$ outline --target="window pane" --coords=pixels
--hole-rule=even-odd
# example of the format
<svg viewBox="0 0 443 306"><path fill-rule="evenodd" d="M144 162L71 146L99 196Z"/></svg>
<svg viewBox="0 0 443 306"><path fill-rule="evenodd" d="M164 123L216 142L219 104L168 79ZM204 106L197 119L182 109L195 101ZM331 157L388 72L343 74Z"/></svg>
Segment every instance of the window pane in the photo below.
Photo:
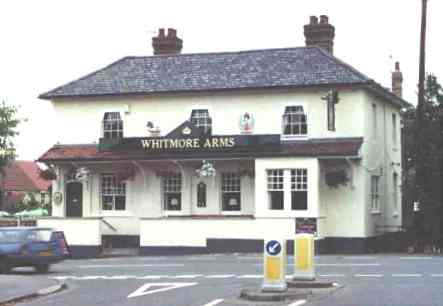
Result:
<svg viewBox="0 0 443 306"><path fill-rule="evenodd" d="M292 191L291 194L291 209L294 210L307 210L307 191Z"/></svg>
<svg viewBox="0 0 443 306"><path fill-rule="evenodd" d="M283 133L286 135L307 135L307 118L302 106L288 106L285 110L283 117Z"/></svg>
<svg viewBox="0 0 443 306"><path fill-rule="evenodd" d="M111 196L102 196L102 209L105 210L112 210L113 208L113 197Z"/></svg>
<svg viewBox="0 0 443 306"><path fill-rule="evenodd" d="M240 211L241 209L241 197L239 192L233 192L231 193L223 193L222 205L222 209L225 211Z"/></svg>
<svg viewBox="0 0 443 306"><path fill-rule="evenodd" d="M123 196L116 196L115 199L115 210L125 210L125 197Z"/></svg>
<svg viewBox="0 0 443 306"><path fill-rule="evenodd" d="M284 192L282 191L270 191L268 192L269 206L271 210L283 210L284 206Z"/></svg>
<svg viewBox="0 0 443 306"><path fill-rule="evenodd" d="M166 208L165 206L166 210L179 211L181 210L181 193L167 193L169 194L165 194Z"/></svg>

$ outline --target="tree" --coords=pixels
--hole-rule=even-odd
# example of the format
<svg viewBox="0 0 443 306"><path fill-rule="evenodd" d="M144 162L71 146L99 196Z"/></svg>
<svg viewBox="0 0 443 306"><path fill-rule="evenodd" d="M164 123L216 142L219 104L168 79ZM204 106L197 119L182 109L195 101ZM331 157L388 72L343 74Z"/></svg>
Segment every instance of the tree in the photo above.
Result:
<svg viewBox="0 0 443 306"><path fill-rule="evenodd" d="M403 159L403 183L404 201L406 210L412 210L412 203L417 200L415 197L415 191L418 185L420 189L420 213L416 213L415 223L415 227L424 243L429 244L441 240L441 231L440 226L443 219L443 212L442 208L443 196L442 190L443 184L443 88L438 82L437 77L433 75L428 75L425 84L424 98L422 106L422 119L420 131L417 131L418 128L416 110L412 107L404 111L402 115L403 123L403 150L404 154ZM418 163L421 163L422 171L421 175L417 176L416 167Z"/></svg>
<svg viewBox="0 0 443 306"><path fill-rule="evenodd" d="M15 158L15 149L13 141L14 137L18 135L16 129L20 121L17 117L17 108L13 106L8 105L3 101L0 106L0 176L1 180L0 201L0 205L1 207L3 196L3 180L4 170L8 163Z"/></svg>

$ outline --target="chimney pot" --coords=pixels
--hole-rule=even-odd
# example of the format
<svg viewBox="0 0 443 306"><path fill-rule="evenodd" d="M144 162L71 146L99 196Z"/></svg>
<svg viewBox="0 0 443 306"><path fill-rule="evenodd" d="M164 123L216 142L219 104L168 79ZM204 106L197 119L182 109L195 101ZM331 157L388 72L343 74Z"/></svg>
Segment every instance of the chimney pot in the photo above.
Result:
<svg viewBox="0 0 443 306"><path fill-rule="evenodd" d="M320 24L329 24L329 17L326 15L321 15L320 18Z"/></svg>
<svg viewBox="0 0 443 306"><path fill-rule="evenodd" d="M177 36L177 32L176 30L172 28L168 28L168 37L173 38L175 38Z"/></svg>
<svg viewBox="0 0 443 306"><path fill-rule="evenodd" d="M177 31L172 28L168 28L167 36L165 36L165 29L160 27L159 32L157 37L152 37L152 46L154 50L154 55L173 54L180 54L183 44L183 40L177 37Z"/></svg>
<svg viewBox="0 0 443 306"><path fill-rule="evenodd" d="M318 24L318 20L317 16L310 16L310 23L311 25L316 24Z"/></svg>

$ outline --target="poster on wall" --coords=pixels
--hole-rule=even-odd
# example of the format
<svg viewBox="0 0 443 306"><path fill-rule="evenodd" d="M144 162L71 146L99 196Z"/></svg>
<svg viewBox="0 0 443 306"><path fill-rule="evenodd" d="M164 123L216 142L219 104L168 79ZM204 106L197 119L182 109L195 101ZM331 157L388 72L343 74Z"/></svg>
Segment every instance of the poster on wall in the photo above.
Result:
<svg viewBox="0 0 443 306"><path fill-rule="evenodd" d="M296 218L295 220L296 226L295 234L312 234L317 237L317 219L315 218Z"/></svg>

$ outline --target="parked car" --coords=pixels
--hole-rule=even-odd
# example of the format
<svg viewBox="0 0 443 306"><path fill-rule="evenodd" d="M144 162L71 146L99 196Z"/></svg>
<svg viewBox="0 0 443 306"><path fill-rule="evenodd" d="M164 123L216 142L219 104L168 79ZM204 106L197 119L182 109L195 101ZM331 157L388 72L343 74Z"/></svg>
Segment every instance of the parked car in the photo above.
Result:
<svg viewBox="0 0 443 306"><path fill-rule="evenodd" d="M70 256L70 251L63 232L54 230L49 228L27 227L8 227L4 228L0 228L0 273L8 273L12 268L19 267L34 267L37 272L42 273L48 272L51 264L64 260Z"/></svg>

